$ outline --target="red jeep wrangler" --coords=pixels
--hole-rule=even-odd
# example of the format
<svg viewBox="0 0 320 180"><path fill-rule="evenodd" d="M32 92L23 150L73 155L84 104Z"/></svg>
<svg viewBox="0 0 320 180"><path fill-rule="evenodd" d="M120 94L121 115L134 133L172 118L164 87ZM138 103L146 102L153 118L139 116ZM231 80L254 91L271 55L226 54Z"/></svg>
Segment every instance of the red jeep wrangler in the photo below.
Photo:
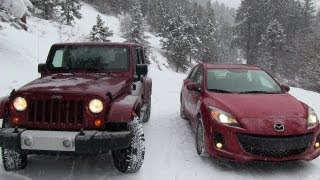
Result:
<svg viewBox="0 0 320 180"><path fill-rule="evenodd" d="M4 169L8 171L15 171L26 167L29 154L96 154L107 153L111 150L114 165L120 172L135 172L139 170L143 162L145 152L144 141L144 135L141 123L149 121L151 106L151 95L152 81L147 76L148 68L145 62L143 47L135 44L113 43L65 43L52 45L46 64L40 64L37 69L42 76L17 90L13 90L9 96L0 99L0 117L3 121L0 131L0 145L2 149L2 154Z"/></svg>

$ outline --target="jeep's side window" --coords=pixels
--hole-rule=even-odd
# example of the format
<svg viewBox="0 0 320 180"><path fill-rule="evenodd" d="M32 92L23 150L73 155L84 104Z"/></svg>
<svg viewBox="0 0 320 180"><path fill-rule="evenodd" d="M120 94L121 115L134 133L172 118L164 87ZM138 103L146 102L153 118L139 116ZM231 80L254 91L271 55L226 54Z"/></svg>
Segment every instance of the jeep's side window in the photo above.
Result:
<svg viewBox="0 0 320 180"><path fill-rule="evenodd" d="M199 66L198 66L194 68L190 74L190 76L188 78L191 80L193 80L197 71L199 68Z"/></svg>
<svg viewBox="0 0 320 180"><path fill-rule="evenodd" d="M193 80L193 82L195 82L199 84L203 83L202 82L203 75L202 70L201 68L198 68L198 71L197 71Z"/></svg>
<svg viewBox="0 0 320 180"><path fill-rule="evenodd" d="M59 68L63 66L62 61L63 63L63 50L57 50L55 53L54 57L53 58L53 67Z"/></svg>

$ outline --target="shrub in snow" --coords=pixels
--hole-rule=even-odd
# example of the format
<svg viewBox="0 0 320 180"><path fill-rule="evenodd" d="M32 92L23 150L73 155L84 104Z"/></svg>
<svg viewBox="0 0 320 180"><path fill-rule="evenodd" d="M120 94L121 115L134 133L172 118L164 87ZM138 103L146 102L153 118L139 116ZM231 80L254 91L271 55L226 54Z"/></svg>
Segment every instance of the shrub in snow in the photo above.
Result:
<svg viewBox="0 0 320 180"><path fill-rule="evenodd" d="M106 26L105 27L104 22L101 18L99 14L96 18L96 24L93 26L89 36L89 40L92 42L110 42L109 37L113 36L113 32Z"/></svg>

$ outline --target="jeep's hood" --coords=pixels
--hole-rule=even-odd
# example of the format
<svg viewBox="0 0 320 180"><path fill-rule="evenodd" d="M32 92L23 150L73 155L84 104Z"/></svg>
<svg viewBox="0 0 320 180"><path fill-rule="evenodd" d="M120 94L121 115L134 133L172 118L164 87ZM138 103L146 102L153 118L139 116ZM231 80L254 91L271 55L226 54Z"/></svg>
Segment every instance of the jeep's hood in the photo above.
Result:
<svg viewBox="0 0 320 180"><path fill-rule="evenodd" d="M75 93L79 94L81 93L97 95L104 97L108 91L114 95L115 95L121 92L128 84L128 78L124 76L119 75L99 74L85 74L81 73L77 74L66 73L62 74L55 74L42 77L33 81L19 89L18 92L25 93L23 92L32 93Z"/></svg>
<svg viewBox="0 0 320 180"><path fill-rule="evenodd" d="M288 117L305 118L307 115L307 110L303 103L300 102L292 96L288 94L229 94L213 93L209 93L209 101L212 101L210 104L214 105L219 108L219 107L227 111L232 114L238 118L261 118L266 117L270 118L272 117L276 118L283 117Z"/></svg>

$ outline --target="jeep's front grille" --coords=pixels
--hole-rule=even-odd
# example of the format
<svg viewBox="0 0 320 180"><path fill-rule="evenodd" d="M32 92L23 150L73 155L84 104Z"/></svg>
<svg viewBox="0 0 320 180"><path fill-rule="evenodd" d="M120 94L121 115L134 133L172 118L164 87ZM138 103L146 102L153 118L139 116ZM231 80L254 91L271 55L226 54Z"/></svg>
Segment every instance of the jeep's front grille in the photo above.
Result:
<svg viewBox="0 0 320 180"><path fill-rule="evenodd" d="M260 136L245 134L237 134L238 139L241 145L245 150L247 152L251 154L260 156L276 158L283 158L292 156L300 154L306 151L311 144L313 136L313 134L300 135L296 136Z"/></svg>
<svg viewBox="0 0 320 180"><path fill-rule="evenodd" d="M84 117L83 113L84 109L84 103L81 101L75 101L71 100L71 101L51 99L49 100L31 100L29 103L29 115L28 120L29 122L38 123L43 123L55 125L67 124L70 125L75 124L80 125L84 123Z"/></svg>

